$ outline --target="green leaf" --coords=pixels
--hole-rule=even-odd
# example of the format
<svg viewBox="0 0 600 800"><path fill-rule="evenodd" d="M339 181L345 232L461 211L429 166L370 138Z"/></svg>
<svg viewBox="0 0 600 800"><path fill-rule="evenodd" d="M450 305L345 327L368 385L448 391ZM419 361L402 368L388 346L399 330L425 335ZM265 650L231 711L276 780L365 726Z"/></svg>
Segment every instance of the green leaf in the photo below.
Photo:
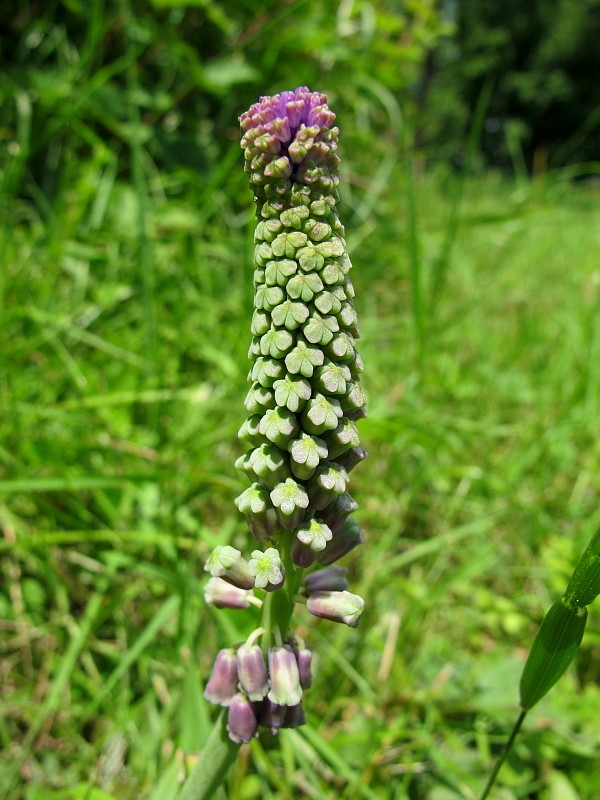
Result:
<svg viewBox="0 0 600 800"><path fill-rule="evenodd" d="M523 671L520 684L520 703L523 708L529 710L545 695L562 676L572 661L583 637L588 614L587 609L568 605L563 597L555 602L544 617L533 644Z"/></svg>

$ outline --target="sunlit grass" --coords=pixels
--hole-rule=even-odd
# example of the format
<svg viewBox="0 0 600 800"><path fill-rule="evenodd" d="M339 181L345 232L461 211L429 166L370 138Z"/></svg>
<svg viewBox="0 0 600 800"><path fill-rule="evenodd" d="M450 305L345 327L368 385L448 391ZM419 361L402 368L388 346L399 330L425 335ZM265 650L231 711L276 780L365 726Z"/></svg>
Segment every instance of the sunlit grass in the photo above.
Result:
<svg viewBox="0 0 600 800"><path fill-rule="evenodd" d="M518 674L538 620L563 583L599 517L600 455L597 444L599 301L597 194L593 186L574 186L554 181L518 187L496 176L468 181L443 293L428 324L425 348L416 346L409 280L410 235L401 175L396 175L369 216L352 227L353 207L346 208L370 414L361 429L371 455L353 481L368 542L350 562L353 584L369 603L361 632L317 627L311 634L320 656L308 710L310 729L281 735L281 747L257 741L232 772L229 799L289 796L402 798L475 797L516 710ZM2 785L6 797L171 798L186 753L200 749L211 724L200 689L217 646L248 634L253 620L237 612L211 614L201 599L203 557L217 543L242 542L246 534L232 503L244 483L233 467L244 394L251 272L245 212L207 215L192 187L171 198L148 192L146 229L153 268L152 312L140 273L137 192L111 178L103 217L93 225L94 206L81 215L76 191L66 193L52 227L33 216L4 231L3 271L5 284L1 499L3 591ZM502 780L518 797L522 788L568 780L583 799L597 795L599 778L593 776L598 641L593 618L576 669L533 713ZM425 286L447 237L455 178L443 174L416 179L413 208ZM149 312L155 339L149 350Z"/></svg>

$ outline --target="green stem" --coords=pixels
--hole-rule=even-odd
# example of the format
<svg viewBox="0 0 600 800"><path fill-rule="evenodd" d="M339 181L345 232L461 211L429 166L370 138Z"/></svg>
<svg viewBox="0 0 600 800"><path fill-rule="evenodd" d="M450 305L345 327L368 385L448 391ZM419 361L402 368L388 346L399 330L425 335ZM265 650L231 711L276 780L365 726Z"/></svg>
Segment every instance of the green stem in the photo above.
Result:
<svg viewBox="0 0 600 800"><path fill-rule="evenodd" d="M507 757L511 749L515 739L521 727L527 713L527 709L521 710L521 712L515 723L510 735L499 757L489 778L483 793L480 798L480 800L486 800L495 783L499 771Z"/></svg>
<svg viewBox="0 0 600 800"><path fill-rule="evenodd" d="M219 786L223 784L228 770L235 759L239 750L240 746L230 740L227 734L225 724L225 711L222 711L201 753L198 761L175 800L211 800Z"/></svg>

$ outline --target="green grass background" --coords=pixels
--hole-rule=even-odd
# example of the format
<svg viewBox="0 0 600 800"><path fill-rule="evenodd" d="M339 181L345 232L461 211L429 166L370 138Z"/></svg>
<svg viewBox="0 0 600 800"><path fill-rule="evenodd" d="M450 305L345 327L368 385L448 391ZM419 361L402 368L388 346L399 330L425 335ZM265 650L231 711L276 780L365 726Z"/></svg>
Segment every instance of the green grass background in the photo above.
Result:
<svg viewBox="0 0 600 800"><path fill-rule="evenodd" d="M26 157L37 137L26 96L14 90L15 134L4 163L0 252L0 529L0 683L0 797L15 800L169 800L207 737L215 714L201 696L216 650L244 638L257 624L252 612L212 612L202 600L204 558L217 543L247 548L247 531L232 502L248 482L235 469L248 363L253 222L236 139L221 146L209 173L157 167L135 125L123 134L128 170L122 171L113 147L94 140L87 157L59 139L61 173L51 172L52 147L41 174L60 178L50 189L27 177ZM564 170L534 178L458 174L440 165L427 169L403 147L404 132L389 134L382 147L349 151L355 119L342 113L342 219L348 231L369 413L360 430L370 456L351 476L367 543L347 559L353 588L368 604L358 631L297 615L298 629L318 651L314 684L306 698L308 726L251 742L233 768L223 796L230 800L309 798L447 800L476 798L518 711L517 682L533 636L549 603L562 593L579 554L600 522L600 281L597 183L572 183ZM493 796L497 799L594 800L600 795L598 724L600 645L597 608L592 607L584 642L572 670L529 716Z"/></svg>

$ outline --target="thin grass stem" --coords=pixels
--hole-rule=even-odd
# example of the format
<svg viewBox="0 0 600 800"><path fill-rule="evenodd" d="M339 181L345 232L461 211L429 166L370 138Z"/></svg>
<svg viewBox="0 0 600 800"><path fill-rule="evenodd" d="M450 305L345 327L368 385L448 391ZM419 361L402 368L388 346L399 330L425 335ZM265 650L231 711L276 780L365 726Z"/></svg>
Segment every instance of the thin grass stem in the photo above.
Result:
<svg viewBox="0 0 600 800"><path fill-rule="evenodd" d="M527 714L527 709L523 709L520 713L499 757L490 775L484 791L479 800L486 800L495 783L499 771L509 754L515 739Z"/></svg>

